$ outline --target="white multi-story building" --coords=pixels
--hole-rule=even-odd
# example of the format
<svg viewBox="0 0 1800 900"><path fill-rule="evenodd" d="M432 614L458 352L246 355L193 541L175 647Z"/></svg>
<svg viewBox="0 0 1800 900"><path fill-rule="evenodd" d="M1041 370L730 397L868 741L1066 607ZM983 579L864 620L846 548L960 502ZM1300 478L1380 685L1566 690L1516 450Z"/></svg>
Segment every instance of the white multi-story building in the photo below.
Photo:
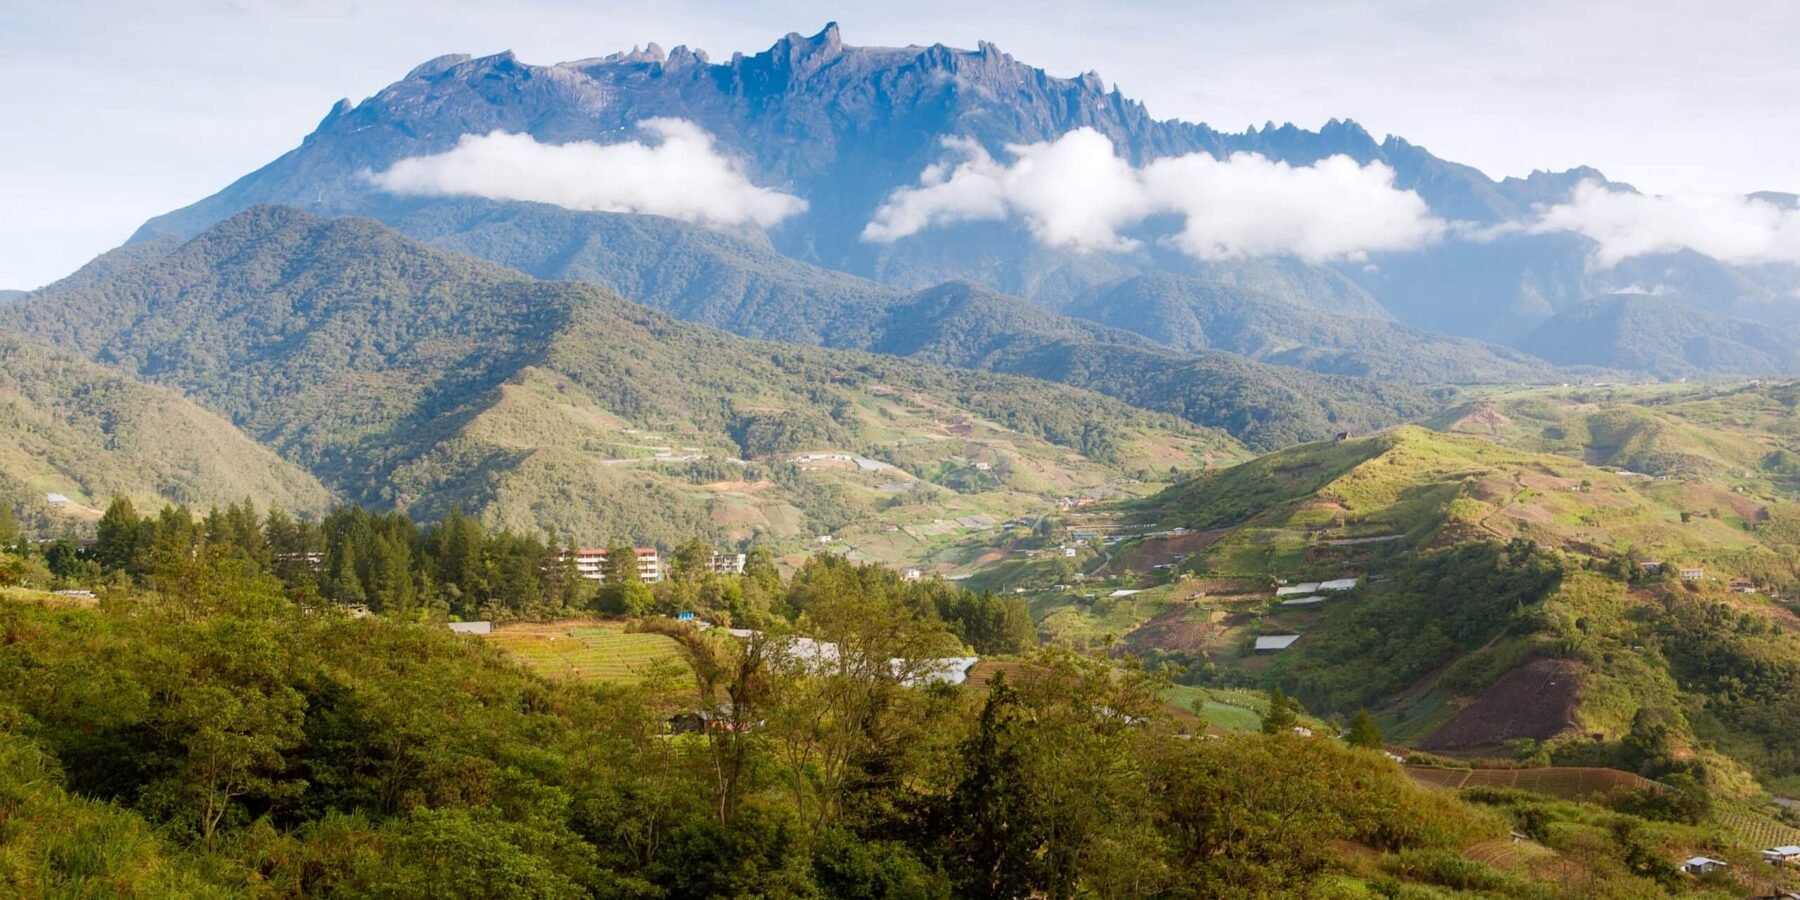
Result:
<svg viewBox="0 0 1800 900"><path fill-rule="evenodd" d="M582 548L575 551L574 558L577 570L581 577L589 580L605 582L605 563L609 554L606 548ZM653 547L640 547L634 549L637 556L637 569L640 580L646 583L655 583L663 580L659 552Z"/></svg>

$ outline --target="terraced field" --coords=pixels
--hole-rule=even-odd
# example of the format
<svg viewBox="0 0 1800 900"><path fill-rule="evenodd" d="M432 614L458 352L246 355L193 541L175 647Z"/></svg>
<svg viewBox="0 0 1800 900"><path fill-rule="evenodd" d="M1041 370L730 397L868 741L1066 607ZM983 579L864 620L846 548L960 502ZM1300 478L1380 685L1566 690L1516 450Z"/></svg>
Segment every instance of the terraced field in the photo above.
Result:
<svg viewBox="0 0 1800 900"><path fill-rule="evenodd" d="M543 675L592 683L637 684L657 669L665 669L671 664L678 668L684 681L691 679L676 642L664 635L625 632L623 623L586 620L541 624L522 624L503 626L485 638Z"/></svg>
<svg viewBox="0 0 1800 900"><path fill-rule="evenodd" d="M1406 772L1414 781L1427 786L1450 788L1483 787L1500 787L1517 789L1564 799L1577 799L1610 792L1617 789L1656 787L1657 783L1632 773L1614 769L1582 767L1547 767L1512 769L1462 769L1407 766Z"/></svg>
<svg viewBox="0 0 1800 900"><path fill-rule="evenodd" d="M1727 807L1714 807L1713 818L1720 827L1741 840L1745 846L1759 848L1787 845L1800 845L1800 830L1769 817L1746 809Z"/></svg>

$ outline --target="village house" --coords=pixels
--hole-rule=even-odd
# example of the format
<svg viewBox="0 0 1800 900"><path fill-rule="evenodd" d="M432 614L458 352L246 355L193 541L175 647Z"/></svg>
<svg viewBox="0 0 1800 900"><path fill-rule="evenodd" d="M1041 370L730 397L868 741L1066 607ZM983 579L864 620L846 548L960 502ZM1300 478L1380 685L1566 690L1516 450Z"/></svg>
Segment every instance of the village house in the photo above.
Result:
<svg viewBox="0 0 1800 900"><path fill-rule="evenodd" d="M605 578L604 566L609 553L606 548L584 548L575 550L574 559L577 571L582 578L593 581L604 582ZM635 551L637 558L637 571L640 580L646 583L656 583L662 581L662 574L659 552L653 547L637 547Z"/></svg>
<svg viewBox="0 0 1800 900"><path fill-rule="evenodd" d="M1647 561L1639 563L1639 568L1644 572L1648 574L1655 575L1661 574L1664 564L1660 561Z"/></svg>
<svg viewBox="0 0 1800 900"><path fill-rule="evenodd" d="M1748 594L1756 592L1756 586L1754 581L1749 578L1733 578L1729 583L1730 590L1734 592Z"/></svg>
<svg viewBox="0 0 1800 900"><path fill-rule="evenodd" d="M1784 845L1763 850L1762 859L1771 865L1794 865L1800 862L1800 846L1792 845Z"/></svg>
<svg viewBox="0 0 1800 900"><path fill-rule="evenodd" d="M1696 581L1701 580L1704 576L1704 570L1700 568L1682 568L1679 573L1680 577L1686 581Z"/></svg>
<svg viewBox="0 0 1800 900"><path fill-rule="evenodd" d="M1703 856L1696 856L1685 861L1681 867L1683 872L1697 876L1710 874L1723 868L1727 868L1728 864L1722 861Z"/></svg>
<svg viewBox="0 0 1800 900"><path fill-rule="evenodd" d="M917 582L922 580L922 573L920 569L916 568L906 568L902 573L903 580L909 582Z"/></svg>
<svg viewBox="0 0 1800 900"><path fill-rule="evenodd" d="M492 625L490 621L472 621L470 622L448 622L448 629L454 633L485 635L492 633Z"/></svg>

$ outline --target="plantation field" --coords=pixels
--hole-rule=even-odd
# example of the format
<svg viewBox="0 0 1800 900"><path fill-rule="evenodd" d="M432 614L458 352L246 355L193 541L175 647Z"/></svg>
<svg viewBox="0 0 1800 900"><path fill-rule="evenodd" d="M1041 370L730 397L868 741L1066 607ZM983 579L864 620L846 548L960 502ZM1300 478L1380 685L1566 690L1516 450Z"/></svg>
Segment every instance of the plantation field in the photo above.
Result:
<svg viewBox="0 0 1800 900"><path fill-rule="evenodd" d="M1800 830L1769 817L1746 809L1731 807L1715 807L1711 818L1723 829L1743 842L1746 847L1763 848L1784 845L1800 845Z"/></svg>
<svg viewBox="0 0 1800 900"><path fill-rule="evenodd" d="M544 676L594 683L636 684L659 668L677 667L683 680L692 680L676 642L664 635L625 632L622 623L584 620L562 622L507 625L496 630L485 638Z"/></svg>
<svg viewBox="0 0 1800 900"><path fill-rule="evenodd" d="M1585 767L1546 767L1511 769L1460 769L1408 766L1405 771L1414 781L1426 786L1456 789L1471 787L1495 787L1510 788L1565 799L1576 799L1606 794L1619 789L1634 789L1659 786L1654 782L1632 773L1614 769Z"/></svg>

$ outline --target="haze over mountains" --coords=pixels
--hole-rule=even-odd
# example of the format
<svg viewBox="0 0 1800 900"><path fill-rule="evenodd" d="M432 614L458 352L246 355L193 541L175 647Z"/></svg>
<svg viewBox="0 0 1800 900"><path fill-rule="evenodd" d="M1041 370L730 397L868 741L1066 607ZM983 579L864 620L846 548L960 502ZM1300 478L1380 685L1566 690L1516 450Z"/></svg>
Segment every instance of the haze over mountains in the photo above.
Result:
<svg viewBox="0 0 1800 900"><path fill-rule="evenodd" d="M1727 242L1696 213L1689 229L1625 235L1616 224L1636 204L1661 204L1586 168L1496 181L1393 136L1379 142L1354 122L1334 121L1316 132L1285 125L1228 134L1194 122L1159 121L1095 75L1057 79L984 43L978 49L853 47L831 26L812 36L789 35L764 52L714 63L688 48L642 50L551 66L528 65L509 55L434 59L361 104L339 103L300 147L208 199L148 222L137 237L189 236L253 203L285 203L326 214L370 214L411 234L551 277L591 278L681 315L733 328L730 314L693 308L693 296L721 283L755 293L799 280L841 296L870 290L843 272L906 292L960 279L1192 348L1218 348L1327 371L1397 376L1381 343L1425 341L1420 329L1534 350L1558 345L1556 363L1678 374L1761 372L1793 365L1783 352L1737 353L1747 321L1787 347L1800 273L1790 262L1783 195L1745 199L1747 211L1771 221L1770 237ZM1507 380L1542 363L1510 351L1469 342L1436 344L1422 357L1447 359L1419 380ZM706 284L675 284L654 269L671 243L708 256ZM550 215L516 200L546 200L574 208L662 214L688 222L628 225L592 211ZM1153 292L1164 313L1118 308L1138 276L1167 274ZM1654 339L1679 348L1648 357L1616 349L1646 327L1682 328ZM1293 320L1289 308L1369 320L1339 327ZM1276 304L1260 317L1296 327L1271 336L1244 304ZM1628 315L1595 316L1580 310L1605 296ZM1655 311L1667 304L1708 314L1678 321ZM1559 345L1538 331L1573 333Z"/></svg>

